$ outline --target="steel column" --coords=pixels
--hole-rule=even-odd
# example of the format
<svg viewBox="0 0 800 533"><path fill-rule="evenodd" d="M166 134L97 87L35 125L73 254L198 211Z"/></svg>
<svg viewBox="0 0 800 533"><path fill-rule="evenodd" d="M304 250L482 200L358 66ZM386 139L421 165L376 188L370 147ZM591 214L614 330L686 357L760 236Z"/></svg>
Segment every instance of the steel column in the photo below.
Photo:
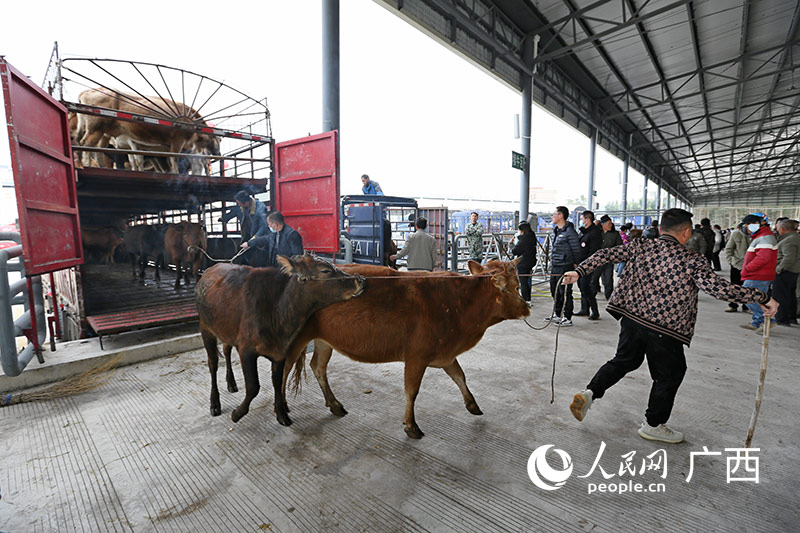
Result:
<svg viewBox="0 0 800 533"><path fill-rule="evenodd" d="M525 158L525 167L520 173L520 221L527 220L529 213L530 175L531 134L532 126L532 95L533 81L532 67L522 75L522 99L521 122L521 152ZM527 66L532 64L534 54L533 45L533 38L527 37L523 44L523 60Z"/></svg>
<svg viewBox="0 0 800 533"><path fill-rule="evenodd" d="M595 176L596 147L598 139L598 130L594 126L592 129L592 134L590 138L589 174L588 193L587 207L590 211L594 211L594 198Z"/></svg>
<svg viewBox="0 0 800 533"><path fill-rule="evenodd" d="M644 177L643 186L642 208L643 214L643 225L644 223L644 219L647 215L647 205L648 181L649 181L647 176L645 173Z"/></svg>
<svg viewBox="0 0 800 533"><path fill-rule="evenodd" d="M340 84L339 41L339 0L322 0L322 55L323 111L323 118L322 131L325 132L340 129Z"/></svg>
<svg viewBox="0 0 800 533"><path fill-rule="evenodd" d="M632 135L629 135L628 142L628 149L625 153L625 156L623 162L622 187L622 194L621 205L623 213L623 218L627 218L627 199L628 177L629 165L631 156L630 155L630 146L632 143Z"/></svg>

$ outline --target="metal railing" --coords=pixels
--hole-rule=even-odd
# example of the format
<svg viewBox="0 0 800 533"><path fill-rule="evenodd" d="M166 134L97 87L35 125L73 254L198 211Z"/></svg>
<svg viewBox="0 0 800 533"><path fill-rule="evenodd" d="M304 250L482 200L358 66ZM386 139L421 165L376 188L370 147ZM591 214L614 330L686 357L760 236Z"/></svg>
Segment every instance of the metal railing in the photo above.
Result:
<svg viewBox="0 0 800 533"><path fill-rule="evenodd" d="M43 298L41 276L26 278L22 259L22 245L19 245L0 250L0 356L3 372L8 376L19 376L35 354L40 364L45 362L40 349L46 338L47 323ZM20 234L16 233L0 232L0 240L12 241L20 243ZM30 342L21 352L17 352L16 337L25 336ZM26 311L14 321L13 314L13 305L23 305ZM9 271L20 272L20 279L9 284Z"/></svg>

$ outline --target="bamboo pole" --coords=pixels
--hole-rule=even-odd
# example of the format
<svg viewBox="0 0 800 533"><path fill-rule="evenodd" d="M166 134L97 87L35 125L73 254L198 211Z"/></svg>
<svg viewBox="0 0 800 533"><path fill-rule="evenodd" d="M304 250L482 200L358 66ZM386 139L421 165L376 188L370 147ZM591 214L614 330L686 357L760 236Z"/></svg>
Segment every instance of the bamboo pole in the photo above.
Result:
<svg viewBox="0 0 800 533"><path fill-rule="evenodd" d="M763 331L762 352L760 372L758 385L756 399L748 430L745 444L745 448L750 448L752 441L759 412L762 401L767 367L768 352L770 325L771 317L764 316L765 320L763 324Z"/></svg>

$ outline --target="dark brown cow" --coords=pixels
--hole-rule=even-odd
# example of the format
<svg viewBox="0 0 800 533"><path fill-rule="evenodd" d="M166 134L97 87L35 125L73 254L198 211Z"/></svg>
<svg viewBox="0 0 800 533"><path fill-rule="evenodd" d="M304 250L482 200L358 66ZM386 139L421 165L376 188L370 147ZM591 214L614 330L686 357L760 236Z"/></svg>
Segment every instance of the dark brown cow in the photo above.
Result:
<svg viewBox="0 0 800 533"><path fill-rule="evenodd" d="M189 274L190 270L196 282L200 277L198 272L204 256L201 251L207 248L207 239L205 230L200 223L191 223L187 221L182 221L178 223L168 225L164 237L164 247L167 260L171 260L176 267L176 277L175 288L179 289L181 276L185 277L185 284L189 285Z"/></svg>
<svg viewBox="0 0 800 533"><path fill-rule="evenodd" d="M464 374L456 359L458 355L472 348L479 342L487 328L504 320L521 318L529 315L529 309L517 292L519 285L514 262L489 261L485 268L471 260L469 266L472 277L448 272L424 273L397 272L387 267L364 265L349 265L341 267L345 272L367 276L368 285L362 296L357 299L331 305L317 312L297 336L290 350L298 358L295 368L295 379L299 379L305 356L304 345L316 338L311 367L322 389L328 408L338 417L347 413L328 385L326 370L333 349L356 361L371 363L403 361L405 365L405 431L411 439L424 436L415 421L414 404L426 367L442 368L459 387L468 411L476 416L482 413L467 386Z"/></svg>
<svg viewBox="0 0 800 533"><path fill-rule="evenodd" d="M306 254L290 259L283 256L277 256L282 269L260 268L222 263L213 266L204 273L196 288L196 293L201 333L207 353L211 380L210 412L212 416L218 416L221 412L216 376L218 365L217 339L223 342L227 369L226 377L229 392L237 390L231 367L231 346L237 347L244 375L246 394L240 406L232 412L231 419L236 422L249 412L249 405L259 392L260 385L257 370L257 357L264 356L272 361L272 380L275 391L275 410L278 422L283 425L291 425L283 389L287 349L298 332L313 313L329 304L350 299L361 294L365 285L364 277L344 273L331 264Z"/></svg>
<svg viewBox="0 0 800 533"><path fill-rule="evenodd" d="M164 244L163 229L157 226L151 225L139 225L135 226L131 226L125 231L124 242L129 254L133 271L133 275L136 276L136 263L138 259L140 266L139 278L145 279L145 268L149 257L154 258L156 263L155 274L155 279L159 281L160 277L159 267L163 260Z"/></svg>
<svg viewBox="0 0 800 533"><path fill-rule="evenodd" d="M124 243L123 234L120 230L110 227L97 227L83 226L81 229L82 242L84 249L88 252L93 252L97 253L101 262L105 264L114 264L114 254L118 246Z"/></svg>

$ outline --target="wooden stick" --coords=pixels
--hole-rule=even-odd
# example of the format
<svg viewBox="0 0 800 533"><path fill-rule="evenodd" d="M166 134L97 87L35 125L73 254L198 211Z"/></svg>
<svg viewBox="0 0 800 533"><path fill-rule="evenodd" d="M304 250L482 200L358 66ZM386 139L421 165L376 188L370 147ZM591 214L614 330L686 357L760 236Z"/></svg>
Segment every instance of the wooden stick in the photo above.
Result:
<svg viewBox="0 0 800 533"><path fill-rule="evenodd" d="M761 363L759 380L755 404L747 434L745 448L750 448L752 441L759 412L762 401L767 367L768 352L770 325L770 317L764 317L765 321L763 324L763 335Z"/></svg>

